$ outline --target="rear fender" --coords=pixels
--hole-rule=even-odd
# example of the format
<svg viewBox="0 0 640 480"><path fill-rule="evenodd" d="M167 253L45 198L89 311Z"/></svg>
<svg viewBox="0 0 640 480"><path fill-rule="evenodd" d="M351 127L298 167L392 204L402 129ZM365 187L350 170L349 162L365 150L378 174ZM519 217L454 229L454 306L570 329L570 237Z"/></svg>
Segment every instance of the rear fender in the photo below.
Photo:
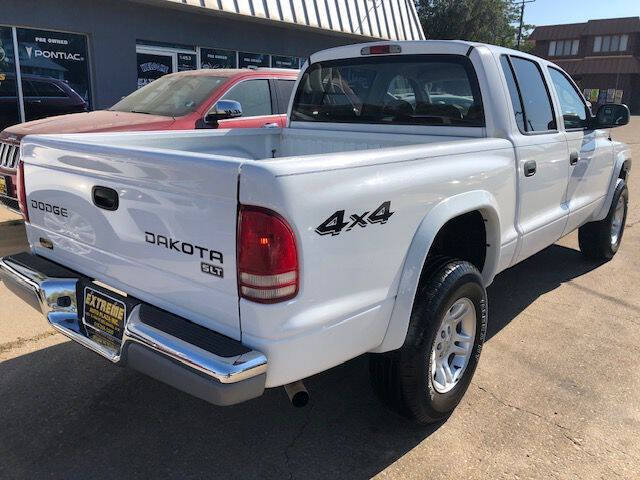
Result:
<svg viewBox="0 0 640 480"><path fill-rule="evenodd" d="M386 333L382 343L372 351L378 353L398 349L403 345L407 332L414 301L423 267L433 241L440 230L448 221L463 214L476 210L480 211L485 221L487 240L486 258L482 274L485 285L490 284L496 273L499 258L500 246L500 222L496 199L487 191L471 191L448 198L439 203L424 217L415 234L406 255L395 303Z"/></svg>
<svg viewBox="0 0 640 480"><path fill-rule="evenodd" d="M625 178L631 170L631 162L630 151L627 146L616 153L615 159L615 163L612 176L609 185L606 197L601 207L595 211L589 219L588 222L598 221L602 220L607 216L616 188L621 172L626 171Z"/></svg>

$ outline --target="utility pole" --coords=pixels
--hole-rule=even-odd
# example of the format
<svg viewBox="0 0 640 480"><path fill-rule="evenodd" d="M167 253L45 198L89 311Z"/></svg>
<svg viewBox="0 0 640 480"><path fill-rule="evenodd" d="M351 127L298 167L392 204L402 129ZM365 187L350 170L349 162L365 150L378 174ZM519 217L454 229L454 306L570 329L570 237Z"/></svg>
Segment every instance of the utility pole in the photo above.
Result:
<svg viewBox="0 0 640 480"><path fill-rule="evenodd" d="M532 3L536 1L534 0L520 0L520 12L519 27L517 41L517 47L518 51L520 49L522 33L523 21L524 12L525 4L528 3Z"/></svg>

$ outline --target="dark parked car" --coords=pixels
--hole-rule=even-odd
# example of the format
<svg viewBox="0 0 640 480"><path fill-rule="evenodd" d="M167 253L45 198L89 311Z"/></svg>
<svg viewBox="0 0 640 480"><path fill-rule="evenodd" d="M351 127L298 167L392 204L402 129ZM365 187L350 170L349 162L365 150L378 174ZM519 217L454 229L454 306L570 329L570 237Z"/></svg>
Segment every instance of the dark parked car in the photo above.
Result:
<svg viewBox="0 0 640 480"><path fill-rule="evenodd" d="M27 121L58 115L88 111L88 103L65 82L58 79L22 74L22 87L25 106L25 112ZM5 73L5 77L0 83L0 131L8 126L16 123L15 114L16 96L17 88L15 75Z"/></svg>

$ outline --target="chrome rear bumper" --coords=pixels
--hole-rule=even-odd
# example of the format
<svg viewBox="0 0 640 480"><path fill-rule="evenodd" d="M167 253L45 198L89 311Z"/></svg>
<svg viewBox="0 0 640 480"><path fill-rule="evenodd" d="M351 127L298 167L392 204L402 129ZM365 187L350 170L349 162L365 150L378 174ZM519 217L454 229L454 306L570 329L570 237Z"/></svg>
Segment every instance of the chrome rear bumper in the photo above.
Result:
<svg viewBox="0 0 640 480"><path fill-rule="evenodd" d="M0 278L7 288L42 313L53 328L80 344L104 357L115 364L126 365L193 395L217 405L232 405L263 394L266 377L267 361L265 354L246 348L239 342L209 330L211 336L216 336L216 342L224 353L218 354L210 348L206 350L167 333L146 323L142 310L146 305L141 303L131 310L126 321L120 350L116 350L97 343L87 336L86 331L78 312L78 283L83 276L38 256L24 253L0 259ZM177 322L191 323L179 317L163 312ZM153 312L152 307L144 310Z"/></svg>

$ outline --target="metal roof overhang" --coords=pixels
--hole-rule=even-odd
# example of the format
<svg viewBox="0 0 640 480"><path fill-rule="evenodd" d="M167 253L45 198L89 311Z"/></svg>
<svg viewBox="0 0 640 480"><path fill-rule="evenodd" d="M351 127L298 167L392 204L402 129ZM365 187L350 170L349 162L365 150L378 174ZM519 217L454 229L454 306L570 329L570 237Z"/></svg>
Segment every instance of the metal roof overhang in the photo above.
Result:
<svg viewBox="0 0 640 480"><path fill-rule="evenodd" d="M413 0L131 0L140 3L144 3L162 7L176 8L205 14L249 21L289 28L318 30L326 34L355 37L362 39L419 40L425 39Z"/></svg>

